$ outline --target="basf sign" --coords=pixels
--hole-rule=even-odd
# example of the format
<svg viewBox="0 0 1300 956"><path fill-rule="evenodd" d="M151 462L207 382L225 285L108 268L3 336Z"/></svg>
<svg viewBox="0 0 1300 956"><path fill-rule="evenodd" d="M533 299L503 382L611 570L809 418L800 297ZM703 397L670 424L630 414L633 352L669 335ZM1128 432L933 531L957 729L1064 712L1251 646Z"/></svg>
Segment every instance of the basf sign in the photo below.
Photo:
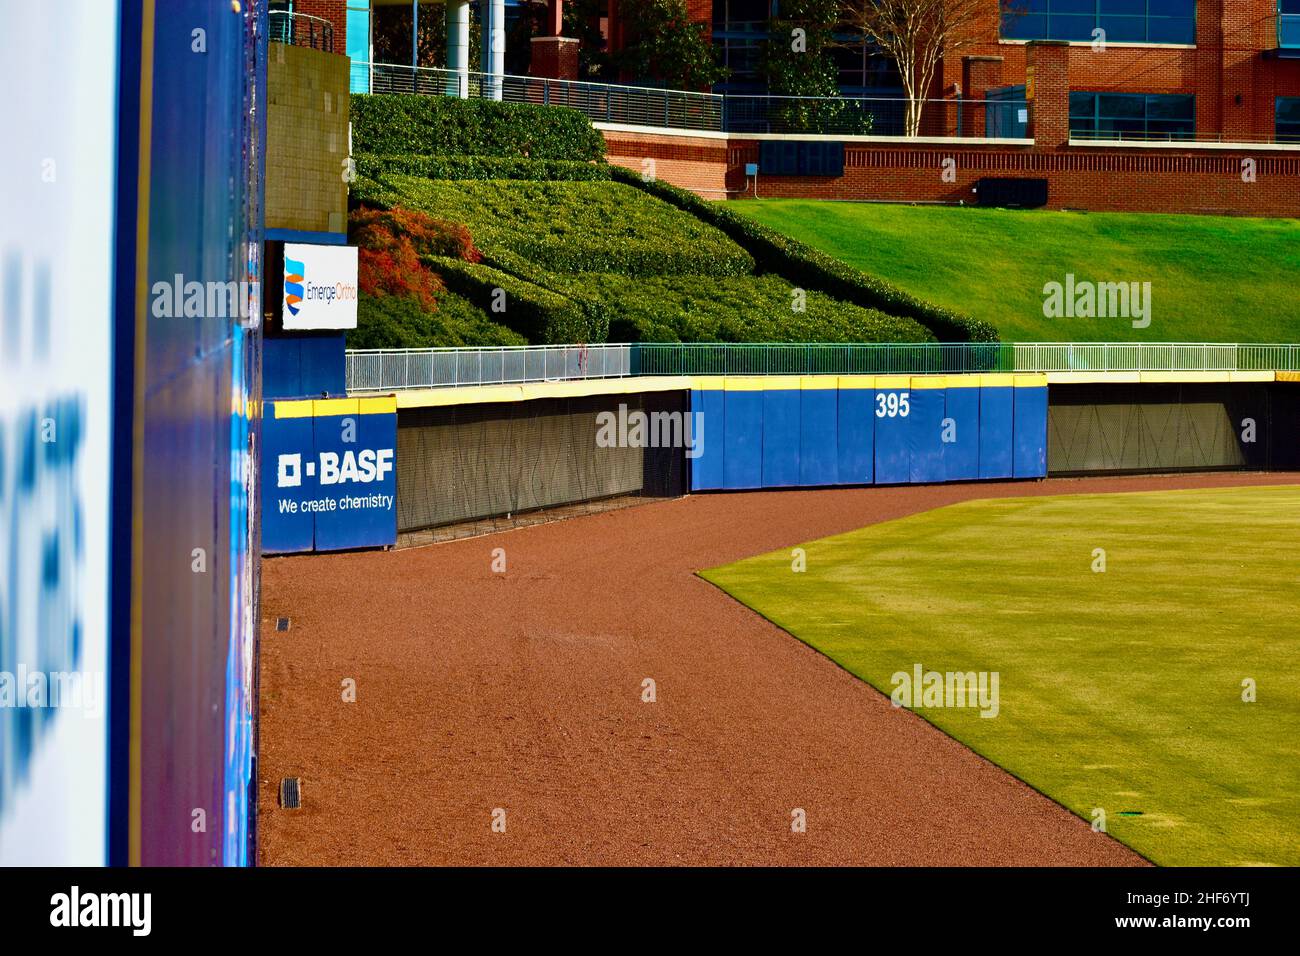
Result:
<svg viewBox="0 0 1300 956"><path fill-rule="evenodd" d="M287 330L343 330L357 328L358 257L356 247L350 246L285 243L284 248L284 274L282 312L282 327Z"/></svg>
<svg viewBox="0 0 1300 956"><path fill-rule="evenodd" d="M390 396L373 398L281 401L268 402L263 422L262 470L262 544L264 553L340 550L394 545L396 538L396 401Z"/></svg>

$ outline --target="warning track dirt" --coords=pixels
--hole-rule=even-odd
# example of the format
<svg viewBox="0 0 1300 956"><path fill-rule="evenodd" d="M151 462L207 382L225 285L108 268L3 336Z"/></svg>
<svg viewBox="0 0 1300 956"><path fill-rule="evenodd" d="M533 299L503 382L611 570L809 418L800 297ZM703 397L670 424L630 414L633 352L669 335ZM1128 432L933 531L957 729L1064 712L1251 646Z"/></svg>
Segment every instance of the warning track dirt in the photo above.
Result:
<svg viewBox="0 0 1300 956"><path fill-rule="evenodd" d="M1207 475L702 495L411 550L280 558L264 562L261 648L260 855L264 865L602 864L1141 865L1143 859L909 712L694 575L699 569L970 498L1294 482L1294 475ZM286 776L303 778L303 808L288 814L276 805L277 782ZM655 702L642 702L646 678L654 680ZM808 829L792 833L791 821L801 809ZM274 631L277 617L292 617L292 631Z"/></svg>

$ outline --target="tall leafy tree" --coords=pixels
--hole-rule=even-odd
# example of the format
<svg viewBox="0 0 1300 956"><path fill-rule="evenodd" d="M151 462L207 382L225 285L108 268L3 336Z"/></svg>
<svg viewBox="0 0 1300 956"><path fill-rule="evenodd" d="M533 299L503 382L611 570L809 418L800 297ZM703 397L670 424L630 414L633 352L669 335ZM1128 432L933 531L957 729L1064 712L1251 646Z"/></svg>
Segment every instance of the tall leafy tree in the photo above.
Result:
<svg viewBox="0 0 1300 956"><path fill-rule="evenodd" d="M847 25L873 41L896 61L907 99L905 133L910 136L918 136L926 97L942 59L978 41L982 27L989 16L987 0L842 0L842 18Z"/></svg>
<svg viewBox="0 0 1300 956"><path fill-rule="evenodd" d="M696 90L704 89L725 78L727 70L718 64L707 24L690 21L684 0L621 0L619 5L620 17L626 25L625 47L612 55L613 66L631 81L658 84L673 88Z"/></svg>
<svg viewBox="0 0 1300 956"><path fill-rule="evenodd" d="M838 68L832 56L841 0L781 0L778 15L768 21L768 39L762 50L759 69L772 96L797 98L770 101L768 119L774 131L806 131L847 134L870 132L873 118L855 102L840 99Z"/></svg>

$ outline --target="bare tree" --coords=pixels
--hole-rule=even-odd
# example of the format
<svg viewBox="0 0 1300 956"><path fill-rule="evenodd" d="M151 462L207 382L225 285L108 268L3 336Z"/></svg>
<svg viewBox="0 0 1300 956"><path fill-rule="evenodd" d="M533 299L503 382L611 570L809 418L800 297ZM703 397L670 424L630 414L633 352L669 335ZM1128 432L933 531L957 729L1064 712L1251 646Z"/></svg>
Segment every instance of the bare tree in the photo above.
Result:
<svg viewBox="0 0 1300 956"><path fill-rule="evenodd" d="M843 0L842 13L845 24L875 43L896 61L907 98L905 134L912 137L919 134L924 101L942 58L979 41L989 16L989 0Z"/></svg>

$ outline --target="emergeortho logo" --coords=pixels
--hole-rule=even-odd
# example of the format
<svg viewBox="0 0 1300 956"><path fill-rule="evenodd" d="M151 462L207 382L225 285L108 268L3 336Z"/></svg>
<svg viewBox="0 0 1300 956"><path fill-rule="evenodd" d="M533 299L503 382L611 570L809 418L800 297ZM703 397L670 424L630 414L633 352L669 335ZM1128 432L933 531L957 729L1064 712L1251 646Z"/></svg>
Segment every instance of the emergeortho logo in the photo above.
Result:
<svg viewBox="0 0 1300 956"><path fill-rule="evenodd" d="M685 448L687 458L698 459L704 452L704 412L684 413L679 411L646 413L640 410L629 411L627 404L620 404L617 411L602 411L596 414L596 446L602 448Z"/></svg>
<svg viewBox="0 0 1300 956"><path fill-rule="evenodd" d="M304 467L301 453L279 454L277 464L277 487L301 487L304 472L307 477L317 477L320 485L355 483L366 484L383 480L388 473L392 471L394 450L388 449L367 449L355 452L347 450L341 454L328 451L319 453L318 461L307 460Z"/></svg>
<svg viewBox="0 0 1300 956"><path fill-rule="evenodd" d="M296 316L300 310L300 304L304 301L322 302L326 307L337 301L355 301L357 297L357 285L340 281L329 285L314 284L306 280L306 270L304 262L286 257L284 282L285 296L285 304L291 314Z"/></svg>
<svg viewBox="0 0 1300 956"><path fill-rule="evenodd" d="M131 927L134 936L141 937L151 935L151 893L81 893L78 886L73 885L68 893L57 893L51 897L50 925L56 927Z"/></svg>
<svg viewBox="0 0 1300 956"><path fill-rule="evenodd" d="M995 718L1000 710L999 692L1000 672L947 672L925 671L920 663L915 663L911 672L898 671L891 676L891 684L895 685L891 696L892 706L913 709L946 708L968 708L979 709L981 718Z"/></svg>
<svg viewBox="0 0 1300 956"><path fill-rule="evenodd" d="M1044 316L1050 318L1132 318L1132 328L1145 329L1151 324L1151 282L1095 282L1075 279L1074 274L1067 274L1064 283L1049 280L1043 287L1044 302L1042 309Z"/></svg>
<svg viewBox="0 0 1300 956"><path fill-rule="evenodd" d="M300 261L291 259L286 256L284 264L284 289L286 306L292 315L297 315L299 311L298 304L303 300L303 288L302 284L305 274L305 265Z"/></svg>

